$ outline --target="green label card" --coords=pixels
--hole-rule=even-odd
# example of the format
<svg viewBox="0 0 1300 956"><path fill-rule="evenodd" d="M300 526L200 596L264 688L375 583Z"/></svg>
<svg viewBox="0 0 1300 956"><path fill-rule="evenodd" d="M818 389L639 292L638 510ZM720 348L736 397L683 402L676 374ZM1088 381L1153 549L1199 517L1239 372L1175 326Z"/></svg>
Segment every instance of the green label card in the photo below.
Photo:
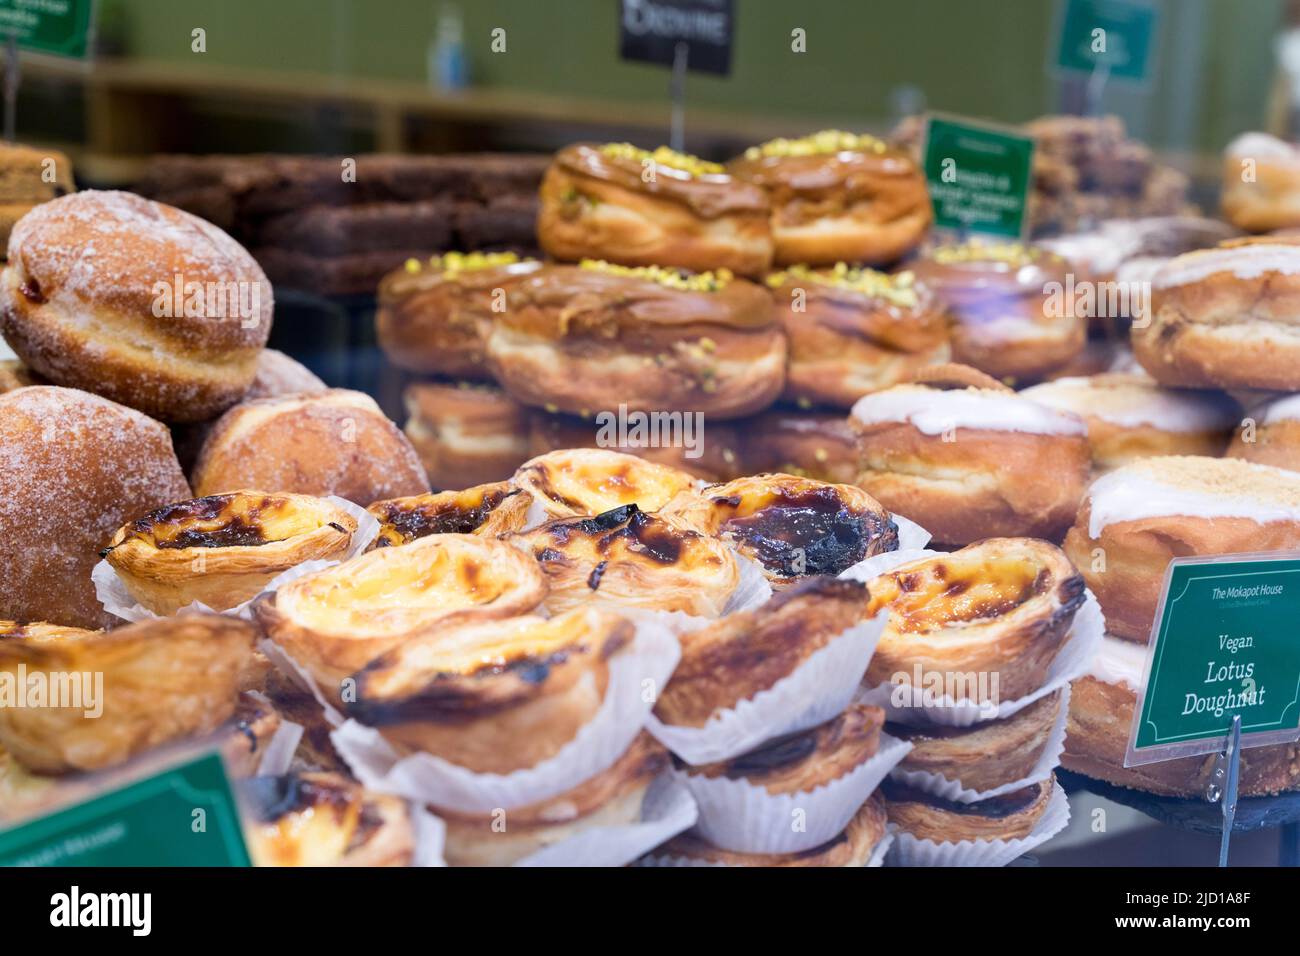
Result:
<svg viewBox="0 0 1300 956"><path fill-rule="evenodd" d="M1147 678L1135 712L1126 766L1222 750L1234 716L1241 715L1243 747L1300 740L1300 556L1248 555L1174 559L1166 573L1155 635L1148 651Z"/></svg>
<svg viewBox="0 0 1300 956"><path fill-rule="evenodd" d="M1158 11L1151 5L1130 0L1064 0L1064 9L1060 15L1059 41L1055 60L1059 69L1074 72L1090 72L1101 66L1107 67L1112 78L1137 82L1144 82L1150 74L1154 53Z"/></svg>
<svg viewBox="0 0 1300 956"><path fill-rule="evenodd" d="M212 753L74 806L0 832L0 866L248 866L250 862L241 831L239 813L219 754Z"/></svg>
<svg viewBox="0 0 1300 956"><path fill-rule="evenodd" d="M85 59L89 51L93 29L94 0L0 0L0 43L13 35L21 48L41 53Z"/></svg>
<svg viewBox="0 0 1300 956"><path fill-rule="evenodd" d="M1031 167L1034 144L1031 138L1001 127L932 114L928 119L923 164L934 213L935 227L1013 238L1022 237L1026 224L1026 200L1031 181Z"/></svg>

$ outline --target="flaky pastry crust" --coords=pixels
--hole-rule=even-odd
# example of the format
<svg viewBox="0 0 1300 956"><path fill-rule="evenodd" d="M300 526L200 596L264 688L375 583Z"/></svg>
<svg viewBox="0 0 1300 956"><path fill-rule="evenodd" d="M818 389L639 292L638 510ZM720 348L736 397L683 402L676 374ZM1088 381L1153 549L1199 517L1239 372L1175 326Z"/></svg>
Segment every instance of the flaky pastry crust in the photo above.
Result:
<svg viewBox="0 0 1300 956"><path fill-rule="evenodd" d="M479 535L493 537L503 533L520 530L524 526L531 500L528 494L510 482L502 481L475 486L459 491L451 491L399 498L372 503L366 510L380 522L380 531L371 548L399 546L429 535L450 533Z"/></svg>
<svg viewBox="0 0 1300 956"><path fill-rule="evenodd" d="M527 493L549 518L588 517L633 503L646 512L658 511L680 492L693 486L694 480L690 474L675 468L650 462L633 455L602 449L577 448L553 451L534 458L522 465L515 474L513 482Z"/></svg>
<svg viewBox="0 0 1300 956"><path fill-rule="evenodd" d="M890 823L920 840L929 840L935 843L1019 839L1028 836L1044 813L1053 793L1054 781L1053 777L1046 781L1033 784L1012 792L972 803L953 802L888 780L881 786L886 800Z"/></svg>

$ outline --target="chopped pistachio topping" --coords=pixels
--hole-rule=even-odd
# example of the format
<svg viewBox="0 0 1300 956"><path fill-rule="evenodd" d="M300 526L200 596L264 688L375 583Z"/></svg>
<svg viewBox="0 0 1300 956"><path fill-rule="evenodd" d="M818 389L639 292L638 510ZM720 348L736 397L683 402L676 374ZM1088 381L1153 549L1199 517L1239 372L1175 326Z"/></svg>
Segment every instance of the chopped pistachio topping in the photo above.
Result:
<svg viewBox="0 0 1300 956"><path fill-rule="evenodd" d="M515 264L521 261L517 254L510 252L478 252L462 253L453 251L429 258L430 267L444 272L464 272L481 270ZM410 266L408 260L408 271Z"/></svg>
<svg viewBox="0 0 1300 956"><path fill-rule="evenodd" d="M611 158L630 159L640 163L650 160L655 164L688 173L694 176L723 174L725 170L723 166L692 155L678 152L662 145L652 152L624 142L607 144L600 147L602 153Z"/></svg>
<svg viewBox="0 0 1300 956"><path fill-rule="evenodd" d="M628 267L600 260L584 259L579 263L582 269L616 275L653 281L666 287L685 291L700 292L714 292L724 288L734 277L732 272L727 269L697 273L655 266Z"/></svg>
<svg viewBox="0 0 1300 956"><path fill-rule="evenodd" d="M847 266L843 261L828 270L815 270L803 265L792 266L783 271L770 274L766 281L770 287L777 288L789 281L800 281L841 288L884 300L894 305L906 308L915 307L919 301L915 286L913 273L906 271L892 275L867 268Z"/></svg>
<svg viewBox="0 0 1300 956"><path fill-rule="evenodd" d="M991 242L983 240L969 240L961 244L937 247L930 255L935 262L944 265L977 262L1002 262L1019 266L1041 261L1059 261L1060 257L1041 248L1018 242Z"/></svg>
<svg viewBox="0 0 1300 956"><path fill-rule="evenodd" d="M855 134L831 128L797 139L778 138L746 150L745 157L752 160L769 157L792 157L829 154L843 151L884 153L888 147L885 142L867 134Z"/></svg>

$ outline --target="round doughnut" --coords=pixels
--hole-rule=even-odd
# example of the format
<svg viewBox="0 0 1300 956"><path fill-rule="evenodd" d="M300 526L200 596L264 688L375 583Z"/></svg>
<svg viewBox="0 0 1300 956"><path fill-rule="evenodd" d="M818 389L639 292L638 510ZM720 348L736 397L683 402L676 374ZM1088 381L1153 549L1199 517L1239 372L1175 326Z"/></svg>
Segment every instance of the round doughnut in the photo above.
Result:
<svg viewBox="0 0 1300 956"><path fill-rule="evenodd" d="M859 472L856 435L843 412L778 406L773 407L755 416L735 422L740 441L741 472L729 477L770 472L791 474L839 484L853 484Z"/></svg>
<svg viewBox="0 0 1300 956"><path fill-rule="evenodd" d="M1295 145L1264 133L1252 132L1238 137L1225 150L1223 168L1223 187L1221 202L1224 217L1235 226L1250 232L1266 232L1300 225L1300 150Z"/></svg>
<svg viewBox="0 0 1300 956"><path fill-rule="evenodd" d="M409 385L403 395L408 415L405 431L435 488L457 490L506 479L525 461L532 457L528 432L529 411L494 385L463 383L424 382Z"/></svg>
<svg viewBox="0 0 1300 956"><path fill-rule="evenodd" d="M283 352L273 349L265 349L258 355L254 380L241 400L246 401L295 393L312 393L325 391L327 387L323 381L306 367Z"/></svg>
<svg viewBox="0 0 1300 956"><path fill-rule="evenodd" d="M1300 472L1300 395L1280 395L1254 404L1248 411L1228 446L1226 456Z"/></svg>

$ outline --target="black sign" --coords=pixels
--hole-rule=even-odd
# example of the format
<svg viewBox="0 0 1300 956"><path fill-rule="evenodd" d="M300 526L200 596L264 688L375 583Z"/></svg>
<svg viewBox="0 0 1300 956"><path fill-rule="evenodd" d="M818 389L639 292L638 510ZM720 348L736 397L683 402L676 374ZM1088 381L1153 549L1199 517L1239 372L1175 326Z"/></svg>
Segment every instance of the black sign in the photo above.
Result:
<svg viewBox="0 0 1300 956"><path fill-rule="evenodd" d="M733 0L620 0L620 54L622 59L673 65L679 42L687 45L687 69L722 75L729 75L734 27Z"/></svg>

